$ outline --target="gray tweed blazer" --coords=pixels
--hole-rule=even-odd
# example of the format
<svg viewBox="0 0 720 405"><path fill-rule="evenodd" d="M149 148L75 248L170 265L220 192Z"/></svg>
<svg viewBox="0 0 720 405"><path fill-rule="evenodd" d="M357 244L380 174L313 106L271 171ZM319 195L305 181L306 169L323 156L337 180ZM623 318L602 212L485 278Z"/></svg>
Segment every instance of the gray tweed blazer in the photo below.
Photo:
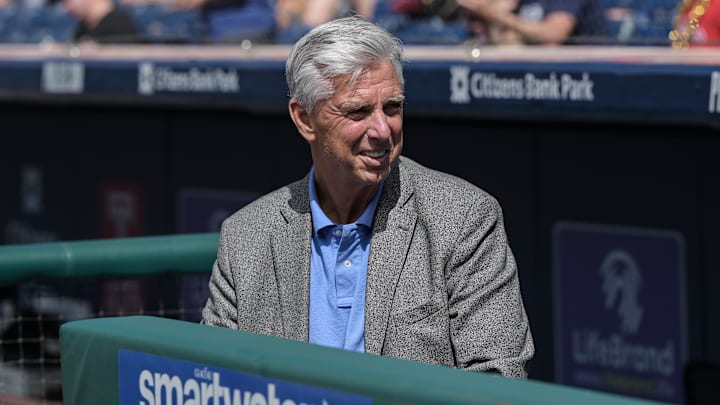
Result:
<svg viewBox="0 0 720 405"><path fill-rule="evenodd" d="M508 244L500 206L494 198L464 180L423 167L402 156L386 181L374 218L367 278L365 312L365 348L371 353L522 378L526 377L527 364L534 354L533 342L521 297L515 260ZM301 341L308 341L309 305L309 283L312 228L307 177L264 196L235 213L223 222L217 257L210 280L210 297L203 311L203 323Z"/></svg>

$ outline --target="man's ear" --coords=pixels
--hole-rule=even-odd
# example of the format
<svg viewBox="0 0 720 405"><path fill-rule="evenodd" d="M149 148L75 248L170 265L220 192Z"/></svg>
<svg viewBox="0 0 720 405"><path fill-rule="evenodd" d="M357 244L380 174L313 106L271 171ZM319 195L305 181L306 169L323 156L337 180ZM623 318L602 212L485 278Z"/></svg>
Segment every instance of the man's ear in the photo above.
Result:
<svg viewBox="0 0 720 405"><path fill-rule="evenodd" d="M316 136L310 120L310 114L295 98L291 98L289 102L289 113L298 131L306 141L311 142L315 140Z"/></svg>

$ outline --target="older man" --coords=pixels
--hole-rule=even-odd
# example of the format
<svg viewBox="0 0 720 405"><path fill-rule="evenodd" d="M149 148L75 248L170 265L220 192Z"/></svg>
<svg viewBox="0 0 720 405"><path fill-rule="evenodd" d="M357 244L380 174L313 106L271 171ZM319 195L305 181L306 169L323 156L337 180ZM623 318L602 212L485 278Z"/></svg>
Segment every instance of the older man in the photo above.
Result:
<svg viewBox="0 0 720 405"><path fill-rule="evenodd" d="M210 296L202 316L205 323L329 346L524 378L527 364L535 352L520 293L515 261L507 242L501 211L497 201L480 189L456 177L430 170L400 155L403 143L403 96L402 48L398 41L381 28L357 18L346 18L320 25L296 43L287 62L286 74L291 96L288 111L302 137L308 142L314 165L306 177L261 198L231 216L223 223L217 258L210 281Z"/></svg>

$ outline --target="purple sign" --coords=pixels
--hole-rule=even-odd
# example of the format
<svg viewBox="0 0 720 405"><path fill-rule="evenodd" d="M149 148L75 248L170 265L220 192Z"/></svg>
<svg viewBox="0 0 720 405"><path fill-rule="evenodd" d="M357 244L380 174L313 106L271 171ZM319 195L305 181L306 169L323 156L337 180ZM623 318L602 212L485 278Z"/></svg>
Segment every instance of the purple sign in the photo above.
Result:
<svg viewBox="0 0 720 405"><path fill-rule="evenodd" d="M225 190L183 189L178 194L178 204L177 232L184 233L218 232L224 220L238 210L257 198L260 194L252 192ZM180 318L187 321L199 322L201 318L201 312L209 295L208 282L210 267L208 273L196 275L182 275L180 281L181 292L179 298Z"/></svg>
<svg viewBox="0 0 720 405"><path fill-rule="evenodd" d="M683 235L677 232L571 223L558 223L554 230L554 265L555 351L556 379L559 383L672 403L683 403L683 368L687 359L687 339L685 293L685 264Z"/></svg>
<svg viewBox="0 0 720 405"><path fill-rule="evenodd" d="M226 190L182 189L178 194L178 206L177 231L181 233L218 232L223 220L258 197L258 193L253 192Z"/></svg>

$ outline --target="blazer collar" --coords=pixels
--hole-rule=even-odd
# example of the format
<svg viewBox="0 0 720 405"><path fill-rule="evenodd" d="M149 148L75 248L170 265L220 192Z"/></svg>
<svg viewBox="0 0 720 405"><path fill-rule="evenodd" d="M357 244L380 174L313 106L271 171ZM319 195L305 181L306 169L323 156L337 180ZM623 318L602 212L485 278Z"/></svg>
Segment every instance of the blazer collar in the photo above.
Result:
<svg viewBox="0 0 720 405"><path fill-rule="evenodd" d="M386 181L375 216L372 233L366 288L365 317L365 351L369 353L381 354L396 286L398 282L407 254L415 227L417 216L411 205L407 204L414 194L414 189L401 159Z"/></svg>
<svg viewBox="0 0 720 405"><path fill-rule="evenodd" d="M280 299L280 314L282 321L282 329L283 337L299 341L308 341L309 331L309 294L312 224L308 190L309 175L303 179L289 185L289 197L287 205L283 204L280 210L286 225L274 234L272 243L273 255L275 259L275 269Z"/></svg>

